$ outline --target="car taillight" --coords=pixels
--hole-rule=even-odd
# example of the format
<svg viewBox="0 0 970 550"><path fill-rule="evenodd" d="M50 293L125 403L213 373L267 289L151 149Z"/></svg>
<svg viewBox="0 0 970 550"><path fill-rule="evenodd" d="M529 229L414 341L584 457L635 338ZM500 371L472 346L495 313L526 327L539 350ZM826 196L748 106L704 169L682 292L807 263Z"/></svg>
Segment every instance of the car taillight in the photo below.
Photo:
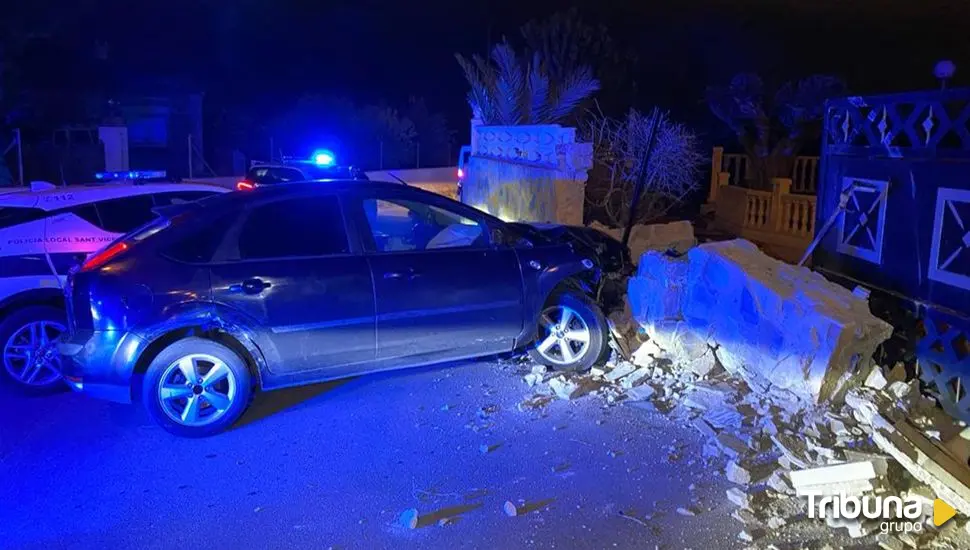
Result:
<svg viewBox="0 0 970 550"><path fill-rule="evenodd" d="M121 242L117 242L102 250L85 260L81 267L81 271L89 271L97 268L129 249L128 242Z"/></svg>
<svg viewBox="0 0 970 550"><path fill-rule="evenodd" d="M251 182L244 180L237 182L236 186L236 190L243 191L249 191L254 189L255 185Z"/></svg>

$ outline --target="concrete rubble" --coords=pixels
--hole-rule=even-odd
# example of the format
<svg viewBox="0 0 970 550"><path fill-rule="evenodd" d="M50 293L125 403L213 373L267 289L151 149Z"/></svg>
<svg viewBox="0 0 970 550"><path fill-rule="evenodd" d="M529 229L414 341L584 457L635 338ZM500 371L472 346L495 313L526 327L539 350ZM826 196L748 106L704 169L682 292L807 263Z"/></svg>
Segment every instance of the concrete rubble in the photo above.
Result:
<svg viewBox="0 0 970 550"><path fill-rule="evenodd" d="M869 372L874 349L891 335L892 326L871 314L867 300L806 268L789 265L765 255L754 244L740 239L699 245L680 258L650 250L641 257L637 274L629 280L628 297L633 316L658 345L702 375L712 371L716 363L761 392L772 390L791 393L796 400L807 403L819 403L839 398L846 389L862 382Z"/></svg>
<svg viewBox="0 0 970 550"><path fill-rule="evenodd" d="M906 382L903 367L883 368L870 361L874 348L891 334L892 327L871 315L865 300L827 282L816 274L768 259L743 240L697 246L680 259L655 252L645 253L636 276L630 279L629 307L611 317L611 323L627 327L612 336L637 332L636 339L612 344L614 352L607 363L584 375L528 371L525 382L534 393L523 404L539 398L602 399L605 407L629 405L665 415L705 438L704 454L690 463L719 470L732 485L725 495L741 525L739 540L755 545L785 544L783 534L813 532L815 540L825 540L830 529L838 529L865 544L887 548L970 548L970 428L944 414L932 399L922 394L918 382ZM840 518L810 519L807 513L807 495L922 495L930 504L937 497L954 507L959 515L938 529L930 524L919 533L879 533L878 523ZM682 508L680 514L703 512ZM670 460L683 459L673 451Z"/></svg>
<svg viewBox="0 0 970 550"><path fill-rule="evenodd" d="M687 220L661 224L637 224L632 227L628 244L632 259L636 261L646 252L651 250L665 252L669 250L681 254L685 253L697 243L692 226ZM622 240L624 228L611 228L594 221L589 227L613 237L618 240Z"/></svg>

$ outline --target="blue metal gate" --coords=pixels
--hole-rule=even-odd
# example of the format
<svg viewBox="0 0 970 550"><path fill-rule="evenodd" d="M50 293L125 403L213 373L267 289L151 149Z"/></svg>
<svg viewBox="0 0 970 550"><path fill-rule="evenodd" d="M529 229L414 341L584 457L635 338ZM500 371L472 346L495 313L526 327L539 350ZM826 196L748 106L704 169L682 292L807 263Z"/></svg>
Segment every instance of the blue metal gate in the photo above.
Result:
<svg viewBox="0 0 970 550"><path fill-rule="evenodd" d="M945 408L954 415L970 421L970 307L970 89L842 98L826 103L817 213L817 228L838 213L837 221L822 239L813 256L814 266L829 275L862 285L905 306L918 320L916 328L919 375L938 392Z"/></svg>

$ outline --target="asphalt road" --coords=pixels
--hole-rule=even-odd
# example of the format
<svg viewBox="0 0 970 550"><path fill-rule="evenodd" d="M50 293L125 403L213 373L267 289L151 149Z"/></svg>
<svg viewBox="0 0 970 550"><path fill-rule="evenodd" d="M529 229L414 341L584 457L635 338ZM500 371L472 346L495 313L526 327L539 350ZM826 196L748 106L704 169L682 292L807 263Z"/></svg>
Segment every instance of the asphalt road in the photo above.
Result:
<svg viewBox="0 0 970 550"><path fill-rule="evenodd" d="M703 465L699 435L659 413L626 406L608 406L598 397L552 402L542 411L519 411L515 406L530 393L514 365L499 362L480 362L388 373L258 396L242 423L225 434L202 440L178 439L152 425L140 408L107 403L68 393L28 399L0 389L0 548L181 548L229 549L316 548L655 548L734 548L742 545L735 537L742 526L729 517L732 507L723 496L728 484L717 469ZM412 507L422 515L417 529L400 526L399 515ZM523 513L512 518L502 511L506 500L516 503ZM694 502L698 515L686 516L675 511ZM667 457L672 444L681 458Z"/></svg>

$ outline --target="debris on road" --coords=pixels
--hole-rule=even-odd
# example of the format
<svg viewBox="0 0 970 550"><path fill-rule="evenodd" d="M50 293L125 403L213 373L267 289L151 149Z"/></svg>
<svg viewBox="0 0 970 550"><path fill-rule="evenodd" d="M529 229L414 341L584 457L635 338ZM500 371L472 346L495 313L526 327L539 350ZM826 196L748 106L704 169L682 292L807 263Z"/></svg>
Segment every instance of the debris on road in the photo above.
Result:
<svg viewBox="0 0 970 550"><path fill-rule="evenodd" d="M506 515L510 517L514 517L521 514L518 508L514 503L510 501L506 501L503 506L503 509Z"/></svg>
<svg viewBox="0 0 970 550"><path fill-rule="evenodd" d="M737 537L744 542L784 542L783 534L795 531L822 539L829 528L845 529L847 536L858 538L874 535L872 522L841 519L807 520L805 495L922 495L931 505L934 498L942 499L964 516L970 516L970 428L944 414L932 398L922 394L918 381L906 382L906 370L900 363L887 370L872 360L874 349L891 335L892 327L870 313L866 298L829 282L817 273L769 259L749 242L739 240L694 246L682 257L655 251L643 253L623 310L610 315L613 355L590 375L570 373L546 374L529 384L535 394L518 406L522 411L544 406L551 399L574 400L586 395L604 401L603 408L627 403L661 414L697 431L706 441L702 457L685 457L681 449L669 446L660 451L671 461L687 460L721 472L733 485L724 496L736 507L732 515L746 526ZM879 537L879 545L970 547L970 526L963 517L950 521L950 528ZM693 506L675 509L679 515L695 515L699 509ZM522 511L507 502L506 513Z"/></svg>
<svg viewBox="0 0 970 550"><path fill-rule="evenodd" d="M415 508L409 508L402 512L398 521L400 525L409 529L417 529L419 522L419 511Z"/></svg>

